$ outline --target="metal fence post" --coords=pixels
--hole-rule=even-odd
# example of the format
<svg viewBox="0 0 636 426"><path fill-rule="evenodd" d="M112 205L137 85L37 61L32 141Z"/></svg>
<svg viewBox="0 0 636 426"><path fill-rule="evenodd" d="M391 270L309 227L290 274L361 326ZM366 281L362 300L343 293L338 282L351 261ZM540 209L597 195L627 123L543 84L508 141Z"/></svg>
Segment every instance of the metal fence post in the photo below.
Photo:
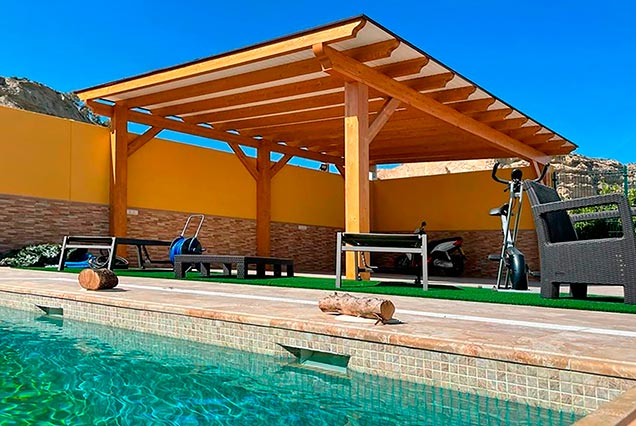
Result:
<svg viewBox="0 0 636 426"><path fill-rule="evenodd" d="M629 200L629 191L628 176L628 172L627 165L623 165L622 167L623 171L623 187L625 198Z"/></svg>

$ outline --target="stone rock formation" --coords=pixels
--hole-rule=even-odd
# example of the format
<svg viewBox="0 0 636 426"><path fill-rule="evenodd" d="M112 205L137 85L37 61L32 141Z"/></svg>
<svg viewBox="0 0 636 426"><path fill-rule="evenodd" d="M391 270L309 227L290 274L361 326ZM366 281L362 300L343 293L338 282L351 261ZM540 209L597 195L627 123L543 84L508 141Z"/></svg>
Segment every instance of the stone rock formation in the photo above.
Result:
<svg viewBox="0 0 636 426"><path fill-rule="evenodd" d="M44 85L24 78L8 77L0 77L0 106L20 109L88 123L103 125L105 124L101 118L95 115L73 94L64 93L56 91Z"/></svg>

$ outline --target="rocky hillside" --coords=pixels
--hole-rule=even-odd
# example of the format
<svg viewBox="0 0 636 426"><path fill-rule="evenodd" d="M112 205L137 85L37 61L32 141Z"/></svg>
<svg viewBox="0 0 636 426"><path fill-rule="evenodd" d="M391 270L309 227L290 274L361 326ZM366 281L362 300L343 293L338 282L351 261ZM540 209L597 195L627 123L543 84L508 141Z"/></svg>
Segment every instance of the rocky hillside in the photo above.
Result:
<svg viewBox="0 0 636 426"><path fill-rule="evenodd" d="M103 124L102 120L96 116L84 105L82 105L78 98L74 95L56 91L44 85L24 78L6 77L0 77L0 106L15 108L94 124Z"/></svg>

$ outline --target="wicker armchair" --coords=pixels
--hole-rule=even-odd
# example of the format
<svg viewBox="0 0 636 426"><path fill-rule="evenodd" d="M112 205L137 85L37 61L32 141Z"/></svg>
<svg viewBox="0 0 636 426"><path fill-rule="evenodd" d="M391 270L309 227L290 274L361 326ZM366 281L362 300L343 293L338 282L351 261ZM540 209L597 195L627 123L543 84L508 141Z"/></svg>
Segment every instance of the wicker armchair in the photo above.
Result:
<svg viewBox="0 0 636 426"><path fill-rule="evenodd" d="M562 201L554 189L532 181L525 181L524 186L531 204L534 221L538 239L541 264L541 296L545 298L558 298L560 284L569 284L571 295L575 298L586 298L588 284L624 286L625 303L636 304L636 244L630 209L625 197L619 194L605 195ZM622 235L617 237L583 240L578 239L569 210L585 207L608 205L619 206L617 211L580 214L579 219L586 220L619 216L622 228Z"/></svg>

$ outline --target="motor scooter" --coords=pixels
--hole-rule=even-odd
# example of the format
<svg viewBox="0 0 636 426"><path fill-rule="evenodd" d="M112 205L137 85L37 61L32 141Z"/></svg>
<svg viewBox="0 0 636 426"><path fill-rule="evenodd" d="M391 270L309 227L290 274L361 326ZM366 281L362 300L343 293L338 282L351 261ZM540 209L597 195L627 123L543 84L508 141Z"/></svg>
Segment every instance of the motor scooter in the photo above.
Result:
<svg viewBox="0 0 636 426"><path fill-rule="evenodd" d="M462 248L463 242L463 238L459 236L427 241L427 260L429 273L432 275L444 275L452 277L458 277L463 274L466 257ZM394 265L396 271L412 272L421 270L421 256L410 254L404 254L396 257ZM421 226L414 232L420 234L426 234L425 228L426 222L422 221ZM419 282L418 278L415 283Z"/></svg>

